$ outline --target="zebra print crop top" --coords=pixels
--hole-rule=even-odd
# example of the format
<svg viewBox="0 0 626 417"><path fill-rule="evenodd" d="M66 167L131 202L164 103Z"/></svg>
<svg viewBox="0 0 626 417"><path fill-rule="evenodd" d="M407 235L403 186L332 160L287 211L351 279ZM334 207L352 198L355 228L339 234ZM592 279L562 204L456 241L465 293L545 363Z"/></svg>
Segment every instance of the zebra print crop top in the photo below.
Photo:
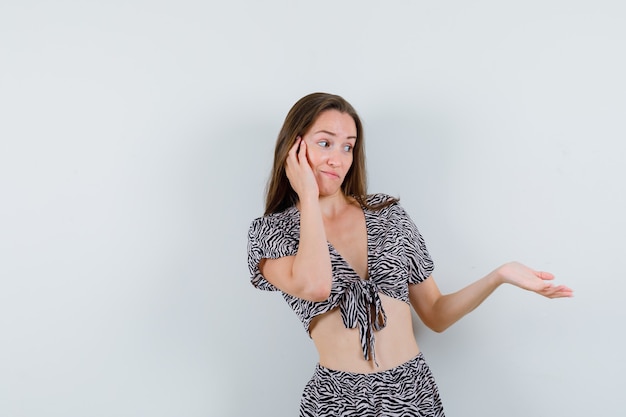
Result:
<svg viewBox="0 0 626 417"><path fill-rule="evenodd" d="M360 339L365 360L375 359L374 344L374 332L386 327L386 319L379 293L408 303L408 283L420 283L431 275L433 263L420 233L410 217L397 202L379 210L364 209L367 232L368 280L361 279L358 275L332 246L328 243L332 269L333 280L330 297L321 303L301 299L282 292L284 298L299 318L308 332L312 318L338 307L344 324L348 328L359 328ZM296 254L299 242L300 214L296 207L292 206L283 211L255 219L250 226L248 234L248 264L251 276L251 283L258 289L272 291L279 290L264 278L259 269L259 262L264 258L272 259ZM367 197L367 204L374 205L387 201L392 198L384 194L374 194Z"/></svg>

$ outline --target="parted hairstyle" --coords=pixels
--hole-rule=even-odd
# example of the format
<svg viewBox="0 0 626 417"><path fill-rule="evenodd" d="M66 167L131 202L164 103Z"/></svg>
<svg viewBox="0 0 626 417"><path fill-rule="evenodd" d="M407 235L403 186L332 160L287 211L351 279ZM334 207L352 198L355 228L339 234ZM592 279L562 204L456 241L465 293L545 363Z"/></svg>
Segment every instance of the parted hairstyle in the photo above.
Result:
<svg viewBox="0 0 626 417"><path fill-rule="evenodd" d="M265 215L281 211L297 203L298 195L293 189L286 175L285 166L289 151L293 146L298 136L304 136L322 112L329 110L335 110L350 115L355 121L357 138L353 150L353 161L341 186L344 195L353 197L363 206L371 208L366 204L367 188L365 154L363 129L361 121L353 106L340 96L326 93L316 92L303 97L295 103L288 113L277 138L274 154L273 167L266 191L266 198ZM373 208L378 209L393 203L393 200Z"/></svg>

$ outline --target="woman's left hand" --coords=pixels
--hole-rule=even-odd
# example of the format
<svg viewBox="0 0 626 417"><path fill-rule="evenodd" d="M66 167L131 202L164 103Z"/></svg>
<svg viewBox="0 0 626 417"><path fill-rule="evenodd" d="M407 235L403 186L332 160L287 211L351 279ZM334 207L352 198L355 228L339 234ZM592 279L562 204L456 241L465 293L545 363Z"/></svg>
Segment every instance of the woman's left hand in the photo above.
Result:
<svg viewBox="0 0 626 417"><path fill-rule="evenodd" d="M540 271L536 271L517 262L510 262L500 267L495 271L501 278L503 283L508 283L527 290L532 291L549 298L573 297L573 290L564 285L555 286L552 281L554 280L554 275L548 272Z"/></svg>

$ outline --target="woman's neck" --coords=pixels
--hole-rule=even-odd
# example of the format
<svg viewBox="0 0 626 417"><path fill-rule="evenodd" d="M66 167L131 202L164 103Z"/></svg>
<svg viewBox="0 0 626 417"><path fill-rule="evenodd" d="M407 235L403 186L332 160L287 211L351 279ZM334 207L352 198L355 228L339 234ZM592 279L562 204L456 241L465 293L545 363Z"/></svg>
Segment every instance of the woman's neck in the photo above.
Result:
<svg viewBox="0 0 626 417"><path fill-rule="evenodd" d="M323 218L331 219L336 217L342 213L351 205L355 203L354 199L346 196L341 192L337 192L335 195L329 196L320 197L319 202L321 211Z"/></svg>

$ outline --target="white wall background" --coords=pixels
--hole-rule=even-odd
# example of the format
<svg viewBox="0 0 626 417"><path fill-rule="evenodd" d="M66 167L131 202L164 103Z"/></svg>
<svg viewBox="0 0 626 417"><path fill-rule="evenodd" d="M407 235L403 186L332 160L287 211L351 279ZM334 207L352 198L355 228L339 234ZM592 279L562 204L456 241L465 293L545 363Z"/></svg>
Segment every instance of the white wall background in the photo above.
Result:
<svg viewBox="0 0 626 417"><path fill-rule="evenodd" d="M286 1L115 0L98 2L5 0L0 5L0 411L2 417L165 416L295 416L302 389L317 359L312 343L279 295L258 292L249 284L246 263L246 231L251 220L262 213L263 188L269 172L275 137L288 109L300 97L315 90L339 93L352 102L364 119L368 144L370 191L399 195L426 238L436 264L436 277L442 290L454 291L512 258L552 272L577 291L574 299L552 301L512 288L502 288L479 309L440 336L417 324L418 340L440 385L448 417L623 415L625 290L626 136L626 7L622 1Z"/></svg>

